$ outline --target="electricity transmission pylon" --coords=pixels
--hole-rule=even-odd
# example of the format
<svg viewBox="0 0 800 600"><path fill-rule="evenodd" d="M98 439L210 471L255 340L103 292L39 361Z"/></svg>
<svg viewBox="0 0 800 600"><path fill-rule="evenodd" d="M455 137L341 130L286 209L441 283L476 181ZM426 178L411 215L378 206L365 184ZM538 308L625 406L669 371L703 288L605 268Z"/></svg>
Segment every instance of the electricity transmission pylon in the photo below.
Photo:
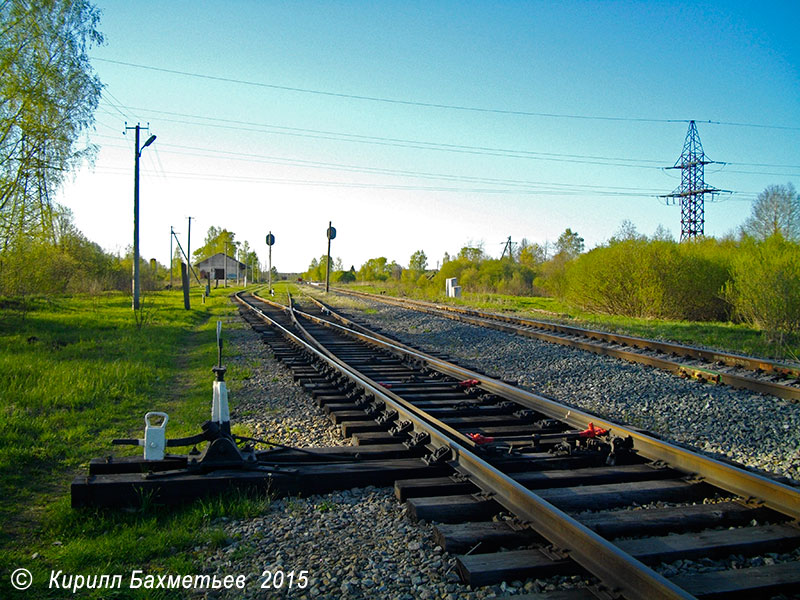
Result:
<svg viewBox="0 0 800 600"><path fill-rule="evenodd" d="M509 257L512 261L512 263L514 259L513 254L513 246L517 244L516 242L512 242L510 235L506 242L503 242L504 247L503 252L501 256L501 261L507 252Z"/></svg>
<svg viewBox="0 0 800 600"><path fill-rule="evenodd" d="M669 168L681 170L681 185L670 194L661 196L667 199L667 203L675 203L679 200L681 208L681 241L692 239L704 235L704 202L706 193L711 195L710 201L713 201L715 194L721 191L706 184L704 180L704 166L715 162L706 159L696 126L695 121L691 120L689 125L689 129L686 136L682 153L675 165Z"/></svg>

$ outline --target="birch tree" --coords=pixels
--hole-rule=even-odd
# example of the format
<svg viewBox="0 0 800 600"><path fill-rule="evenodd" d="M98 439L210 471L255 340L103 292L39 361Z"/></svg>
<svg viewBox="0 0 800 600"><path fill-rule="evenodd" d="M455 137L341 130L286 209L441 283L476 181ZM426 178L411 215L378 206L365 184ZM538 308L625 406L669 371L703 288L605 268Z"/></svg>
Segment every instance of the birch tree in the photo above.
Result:
<svg viewBox="0 0 800 600"><path fill-rule="evenodd" d="M0 0L0 245L0 251L6 250L20 235L55 242L52 197L67 174L93 155L94 148L82 140L82 134L93 126L95 109L100 98L101 84L90 65L88 51L92 46L102 44L103 36L97 29L101 12L86 0Z"/></svg>

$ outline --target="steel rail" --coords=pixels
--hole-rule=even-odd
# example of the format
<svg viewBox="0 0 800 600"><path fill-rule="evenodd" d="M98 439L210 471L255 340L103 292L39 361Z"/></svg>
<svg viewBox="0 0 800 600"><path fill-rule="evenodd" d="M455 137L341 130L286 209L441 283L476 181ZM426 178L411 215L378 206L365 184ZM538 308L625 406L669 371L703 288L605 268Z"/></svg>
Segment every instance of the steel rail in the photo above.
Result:
<svg viewBox="0 0 800 600"><path fill-rule="evenodd" d="M475 325L492 328L566 346L575 347L598 354L605 355L662 369L679 375L771 395L796 402L800 401L800 387L792 386L777 382L765 381L712 369L687 365L669 359L646 355L629 350L608 347L594 342L569 339L543 331L529 329L533 327L567 335L578 336L608 343L613 343L713 362L721 362L728 366L745 368L753 371L770 372L787 377L800 378L800 368L771 361L666 342L593 330L494 313L486 313L465 308L423 302L418 300L392 298L337 288L333 289L337 292L424 312Z"/></svg>
<svg viewBox="0 0 800 600"><path fill-rule="evenodd" d="M789 377L800 378L800 367L763 359L669 342L607 332L500 313L479 310L466 307L434 303L408 298L395 298L340 288L334 288L334 291L399 305L413 305L443 311L465 314L477 317L551 330L555 332L579 336L636 347L658 350L665 353L679 355L714 362L720 362L730 366L736 366L755 371L771 372Z"/></svg>
<svg viewBox="0 0 800 600"><path fill-rule="evenodd" d="M313 297L313 301L326 308L331 317L338 319L344 326L310 315L298 313L318 322L354 335L365 341L379 345L394 352L404 354L450 376L463 379L477 379L482 389L511 400L564 422L577 429L585 429L592 423L606 429L612 429L619 435L633 437L635 449L643 456L651 460L660 460L680 470L746 499L752 499L795 519L800 519L800 490L763 476L695 453L642 432L562 404L556 401L440 359L408 346L381 334L376 333L340 315Z"/></svg>
<svg viewBox="0 0 800 600"><path fill-rule="evenodd" d="M431 417L421 418L393 399L395 395L342 361L321 352L304 340L286 329L240 297L241 291L235 295L236 299L277 328L288 338L322 362L349 378L367 393L372 395L397 411L398 417L411 422L415 432L427 433L434 448L449 448L453 462L460 471L469 475L475 484L492 495L493 499L518 516L579 564L600 579L603 583L630 600L649 600L653 598L674 599L690 599L694 597L576 520L498 470L464 446L448 437L436 427ZM285 310L287 308L252 294L259 300ZM324 320L318 320L329 325L336 325ZM304 318L310 316L298 311Z"/></svg>
<svg viewBox="0 0 800 600"><path fill-rule="evenodd" d="M391 397L394 402L400 404L407 410L423 420L430 420L434 426L445 432L452 439L456 439L463 445L467 447L477 447L476 443L464 434L437 419L433 419L423 411L393 392L381 387L387 396ZM307 341L332 360L353 371L358 371L342 361L304 328L297 318L297 314L307 317L308 315L294 308L291 296L289 294L289 301L288 312L290 312L292 321ZM358 372L359 377L372 382L368 377ZM254 293L253 296L262 301L266 300ZM377 385L381 384L373 382Z"/></svg>

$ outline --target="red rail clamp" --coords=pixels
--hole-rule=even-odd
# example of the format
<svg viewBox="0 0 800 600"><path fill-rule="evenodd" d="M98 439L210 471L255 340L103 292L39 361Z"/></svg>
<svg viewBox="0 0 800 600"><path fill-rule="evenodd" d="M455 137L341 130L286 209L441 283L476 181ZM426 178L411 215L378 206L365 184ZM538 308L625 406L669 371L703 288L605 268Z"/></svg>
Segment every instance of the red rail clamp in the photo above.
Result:
<svg viewBox="0 0 800 600"><path fill-rule="evenodd" d="M608 432L608 430L603 428L597 427L594 426L593 422L589 422L589 427L585 430L579 433L580 438L594 438L598 436L606 435Z"/></svg>
<svg viewBox="0 0 800 600"><path fill-rule="evenodd" d="M468 433L465 435L478 445L488 444L494 442L495 438L493 437L484 436L479 433Z"/></svg>

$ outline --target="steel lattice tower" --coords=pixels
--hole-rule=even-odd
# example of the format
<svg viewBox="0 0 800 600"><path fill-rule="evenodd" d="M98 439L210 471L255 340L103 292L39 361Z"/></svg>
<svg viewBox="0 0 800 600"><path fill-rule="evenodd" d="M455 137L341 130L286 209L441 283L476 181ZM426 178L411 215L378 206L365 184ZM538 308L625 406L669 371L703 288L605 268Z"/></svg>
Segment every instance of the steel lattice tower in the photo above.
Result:
<svg viewBox="0 0 800 600"><path fill-rule="evenodd" d="M689 129L686 136L682 153L672 169L681 169L681 184L673 193L663 196L669 202L676 202L680 199L681 213L681 241L692 239L704 235L704 202L706 194L711 194L711 200L719 190L707 185L704 180L704 166L713 162L706 159L696 126L695 121L691 120L689 125Z"/></svg>

